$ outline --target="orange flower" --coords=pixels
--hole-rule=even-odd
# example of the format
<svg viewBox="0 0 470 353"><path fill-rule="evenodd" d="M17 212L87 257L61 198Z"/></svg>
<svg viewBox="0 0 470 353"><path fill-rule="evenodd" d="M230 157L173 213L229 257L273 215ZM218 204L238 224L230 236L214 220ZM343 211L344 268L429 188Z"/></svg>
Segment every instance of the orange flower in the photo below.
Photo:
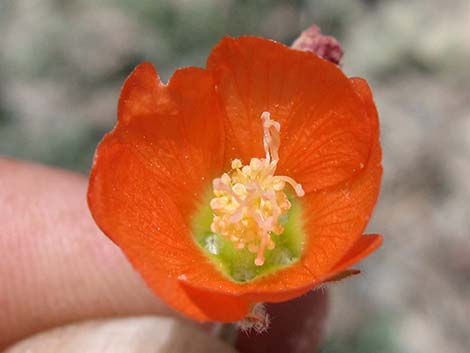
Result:
<svg viewBox="0 0 470 353"><path fill-rule="evenodd" d="M337 66L311 53L294 50L276 42L254 37L226 38L213 49L205 69L191 67L177 70L166 86L161 82L153 66L147 63L139 65L126 81L119 101L117 126L99 144L90 178L88 201L93 217L101 229L121 248L155 293L175 309L196 320L229 322L241 320L256 303L285 301L303 294L326 281L338 279L359 272L348 268L380 246L381 235L362 235L378 196L382 171L377 112L367 82L359 78L348 79Z"/></svg>

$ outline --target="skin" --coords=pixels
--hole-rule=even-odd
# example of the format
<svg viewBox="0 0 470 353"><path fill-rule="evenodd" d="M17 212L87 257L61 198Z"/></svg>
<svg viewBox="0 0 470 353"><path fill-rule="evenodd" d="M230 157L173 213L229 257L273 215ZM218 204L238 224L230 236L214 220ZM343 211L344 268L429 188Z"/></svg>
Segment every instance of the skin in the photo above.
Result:
<svg viewBox="0 0 470 353"><path fill-rule="evenodd" d="M101 233L91 218L86 202L87 177L52 168L0 158L0 306L1 310L0 331L0 351L12 344L36 333L83 320L148 315L168 317L179 317L153 294L135 271L134 271L118 247ZM311 295L307 295L304 302L312 310L291 312L298 320L313 323L314 327L323 326L325 299L312 301ZM317 343L320 335L307 330L305 334ZM46 333L39 337L39 344L50 333ZM252 339L248 346L257 345L257 339ZM308 312L309 317L302 318L303 312ZM201 343L201 352L208 348ZM274 341L285 337L267 338ZM291 352L304 352L295 349Z"/></svg>

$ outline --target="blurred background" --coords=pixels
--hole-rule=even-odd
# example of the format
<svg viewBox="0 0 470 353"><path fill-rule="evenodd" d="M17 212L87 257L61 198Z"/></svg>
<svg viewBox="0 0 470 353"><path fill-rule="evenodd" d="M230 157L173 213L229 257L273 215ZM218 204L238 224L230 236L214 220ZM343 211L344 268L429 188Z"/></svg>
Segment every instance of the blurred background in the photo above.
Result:
<svg viewBox="0 0 470 353"><path fill-rule="evenodd" d="M348 76L363 76L371 83L381 117L385 172L382 192L369 231L385 234L384 246L362 264L363 276L338 283L331 291L332 301L327 337L321 353L429 353L433 352L462 353L470 351L470 4L467 0L388 1L384 0L263 0L259 1L211 0L0 0L0 154L65 168L86 174L90 167L95 146L103 135L115 123L117 99L121 85L134 66L145 60L155 64L165 81L177 67L193 65L203 66L210 49L224 35L255 34L290 44L301 31L312 23L318 24L324 33L336 36L344 47L343 69Z"/></svg>

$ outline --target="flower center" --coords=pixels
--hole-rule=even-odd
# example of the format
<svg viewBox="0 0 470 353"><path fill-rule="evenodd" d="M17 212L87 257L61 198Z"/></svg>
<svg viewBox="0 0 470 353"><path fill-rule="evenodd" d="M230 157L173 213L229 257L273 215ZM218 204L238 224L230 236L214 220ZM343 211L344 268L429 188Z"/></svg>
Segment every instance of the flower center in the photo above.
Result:
<svg viewBox="0 0 470 353"><path fill-rule="evenodd" d="M302 197L304 193L302 186L291 178L287 176L274 175L279 161L278 153L280 142L280 124L270 119L270 112L263 112L261 116L264 132L263 141L266 158L251 158L249 165L243 165L239 159L234 159L231 164L231 171L213 180L213 192L215 196L209 203L214 215L210 228L212 232L219 234L234 243L237 249L247 248L249 252L256 253L255 265L262 266L265 261L264 253L266 249L273 250L276 245L270 235L275 234L280 235L285 231L279 220L287 214L291 206L285 191L286 185L290 185L298 197Z"/></svg>

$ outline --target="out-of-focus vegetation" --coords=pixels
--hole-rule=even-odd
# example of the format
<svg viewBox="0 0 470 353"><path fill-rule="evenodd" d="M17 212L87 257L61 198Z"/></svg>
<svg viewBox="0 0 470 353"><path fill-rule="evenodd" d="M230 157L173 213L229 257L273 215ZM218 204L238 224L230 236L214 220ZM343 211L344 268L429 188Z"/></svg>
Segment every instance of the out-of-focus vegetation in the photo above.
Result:
<svg viewBox="0 0 470 353"><path fill-rule="evenodd" d="M470 2L463 0L442 2L435 0L420 1L352 0L348 1L310 0L199 0L101 0L0 0L0 154L50 164L86 173L91 165L94 148L104 133L113 127L120 86L135 65L143 61L152 61L165 81L177 67L193 65L203 66L210 50L223 35L260 35L290 44L301 30L313 23L319 24L324 33L335 35L343 44L345 53L343 70L349 75L366 77L371 83L381 116L385 174L383 192L369 231L385 233L385 245L365 263L363 276L340 283L331 291L333 299L330 325L323 353L358 352L462 353L470 347L470 229L469 213L470 187L468 179L470 172L470 70Z"/></svg>

